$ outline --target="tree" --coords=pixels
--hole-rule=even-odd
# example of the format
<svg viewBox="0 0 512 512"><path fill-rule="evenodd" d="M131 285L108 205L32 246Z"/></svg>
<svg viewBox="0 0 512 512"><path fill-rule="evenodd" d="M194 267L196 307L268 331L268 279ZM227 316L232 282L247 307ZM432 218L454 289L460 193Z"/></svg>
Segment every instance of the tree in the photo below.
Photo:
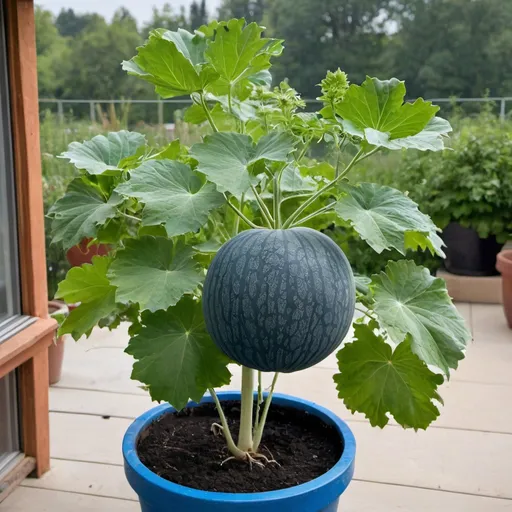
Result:
<svg viewBox="0 0 512 512"><path fill-rule="evenodd" d="M261 23L263 19L265 4L264 0L224 0L218 11L218 19L244 18L250 22L255 21L253 22Z"/></svg>
<svg viewBox="0 0 512 512"><path fill-rule="evenodd" d="M66 38L62 37L59 33L55 25L52 13L36 5L35 14L36 33L38 77L39 91L41 97L59 97L62 91L63 82L69 63L69 49Z"/></svg>
<svg viewBox="0 0 512 512"><path fill-rule="evenodd" d="M84 30L90 23L94 23L101 16L95 13L89 13L78 15L70 8L66 9L62 9L56 19L55 25L62 36L67 36L74 37Z"/></svg>
<svg viewBox="0 0 512 512"><path fill-rule="evenodd" d="M191 30L195 30L201 26L208 23L208 15L206 9L206 5L205 0L201 0L200 4L194 0L190 7L189 25Z"/></svg>
<svg viewBox="0 0 512 512"><path fill-rule="evenodd" d="M183 6L180 7L179 13L174 13L173 9L169 3L165 3L160 11L157 7L153 7L152 19L143 26L142 33L143 37L146 38L151 30L158 28L163 28L176 31L179 28L188 28L188 23L186 17L185 11Z"/></svg>
<svg viewBox="0 0 512 512"><path fill-rule="evenodd" d="M121 97L133 98L140 97L140 93L146 90L129 77L122 71L120 63L131 56L134 47L141 43L142 39L137 31L135 20L124 8L116 12L110 25L102 18L96 19L94 23L89 24L72 42L70 58L73 64L73 71L67 76L65 95L70 98L99 99L117 99Z"/></svg>
<svg viewBox="0 0 512 512"><path fill-rule="evenodd" d="M388 37L386 23L389 17L389 9L394 4L393 0L322 0L314 3L309 0L273 0L266 8L262 24L267 26L269 35L279 34L285 41L286 52L273 69L278 79L289 77L304 96L311 98L317 96L319 91L316 86L320 81L326 69L334 70L340 67L347 72L351 80L357 82L364 80L365 74L380 74L380 59L384 44Z"/></svg>
<svg viewBox="0 0 512 512"><path fill-rule="evenodd" d="M409 96L446 97L453 95L472 97L481 97L488 91L493 95L510 95L512 82L512 38L510 34L512 23L512 3L499 0L411 0L399 19L398 30L389 49L392 55L392 63L395 73L407 81Z"/></svg>

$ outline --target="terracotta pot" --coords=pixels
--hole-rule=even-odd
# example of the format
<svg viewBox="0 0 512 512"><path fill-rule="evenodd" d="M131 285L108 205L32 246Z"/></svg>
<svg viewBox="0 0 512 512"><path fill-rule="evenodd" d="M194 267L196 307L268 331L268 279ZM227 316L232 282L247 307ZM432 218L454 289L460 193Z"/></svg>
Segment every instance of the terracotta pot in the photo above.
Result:
<svg viewBox="0 0 512 512"><path fill-rule="evenodd" d="M65 347L65 341L63 335L55 339L53 343L49 347L48 355L49 359L49 381L50 385L55 384L60 381L61 378ZM65 303L58 301L49 301L48 306L50 316L63 315L67 316L69 314L69 310Z"/></svg>
<svg viewBox="0 0 512 512"><path fill-rule="evenodd" d="M503 305L508 325L512 330L512 250L504 250L498 254L496 267L502 275L503 299Z"/></svg>
<svg viewBox="0 0 512 512"><path fill-rule="evenodd" d="M84 239L78 244L67 251L66 256L69 263L72 267L80 266L85 263L91 263L93 256L99 255L102 256L108 254L110 247L104 244L94 245L88 247L88 243L92 240L90 238L88 239Z"/></svg>

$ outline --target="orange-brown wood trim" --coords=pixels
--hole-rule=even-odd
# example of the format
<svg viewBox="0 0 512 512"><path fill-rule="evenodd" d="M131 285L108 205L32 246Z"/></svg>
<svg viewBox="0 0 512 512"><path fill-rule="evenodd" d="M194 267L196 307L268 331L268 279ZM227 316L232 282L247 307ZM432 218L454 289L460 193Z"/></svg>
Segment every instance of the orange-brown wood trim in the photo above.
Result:
<svg viewBox="0 0 512 512"><path fill-rule="evenodd" d="M49 381L48 352L47 348L53 339L53 333L49 333L41 344L44 349L39 350L36 354L22 365L19 369L21 408L22 416L22 429L23 451L28 456L34 457L36 461L34 476L39 477L50 469L49 415Z"/></svg>
<svg viewBox="0 0 512 512"><path fill-rule="evenodd" d="M12 129L15 167L18 223L22 297L23 314L45 318L48 312L47 295L42 177L40 154L37 70L34 7L33 0L5 0L6 9Z"/></svg>
<svg viewBox="0 0 512 512"><path fill-rule="evenodd" d="M11 338L0 344L0 378L19 366L39 352L43 350L47 351L47 348L53 338L58 323L53 319L39 319L34 323L27 327Z"/></svg>

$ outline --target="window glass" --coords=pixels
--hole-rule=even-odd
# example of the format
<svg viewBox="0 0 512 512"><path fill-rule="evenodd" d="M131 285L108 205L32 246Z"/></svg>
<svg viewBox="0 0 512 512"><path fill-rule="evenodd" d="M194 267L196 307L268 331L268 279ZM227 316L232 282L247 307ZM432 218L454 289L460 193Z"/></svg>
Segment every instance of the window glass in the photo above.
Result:
<svg viewBox="0 0 512 512"><path fill-rule="evenodd" d="M20 447L18 424L18 410L16 380L16 372L12 372L0 379L0 474L10 466L19 453Z"/></svg>
<svg viewBox="0 0 512 512"><path fill-rule="evenodd" d="M19 281L17 264L15 196L14 185L14 170L12 157L11 128L9 110L8 70L4 22L3 4L0 4L0 333L3 325L10 317L20 314Z"/></svg>

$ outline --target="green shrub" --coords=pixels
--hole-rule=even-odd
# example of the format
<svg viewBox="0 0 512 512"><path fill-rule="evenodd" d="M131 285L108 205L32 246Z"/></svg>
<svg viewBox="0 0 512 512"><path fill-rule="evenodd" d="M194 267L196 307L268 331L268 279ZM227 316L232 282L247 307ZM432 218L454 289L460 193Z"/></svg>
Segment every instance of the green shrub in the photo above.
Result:
<svg viewBox="0 0 512 512"><path fill-rule="evenodd" d="M452 136L451 144L452 150L435 153L427 153L415 152L402 156L401 162L393 169L386 165L383 170L376 167L361 170L368 178L407 191L410 197L419 204L420 209L430 215L438 227L442 229L450 222L457 222L464 226L475 229L482 239L494 234L499 241L505 242L512 232L512 122L502 122L494 116L484 112L476 118L459 120L459 130Z"/></svg>

